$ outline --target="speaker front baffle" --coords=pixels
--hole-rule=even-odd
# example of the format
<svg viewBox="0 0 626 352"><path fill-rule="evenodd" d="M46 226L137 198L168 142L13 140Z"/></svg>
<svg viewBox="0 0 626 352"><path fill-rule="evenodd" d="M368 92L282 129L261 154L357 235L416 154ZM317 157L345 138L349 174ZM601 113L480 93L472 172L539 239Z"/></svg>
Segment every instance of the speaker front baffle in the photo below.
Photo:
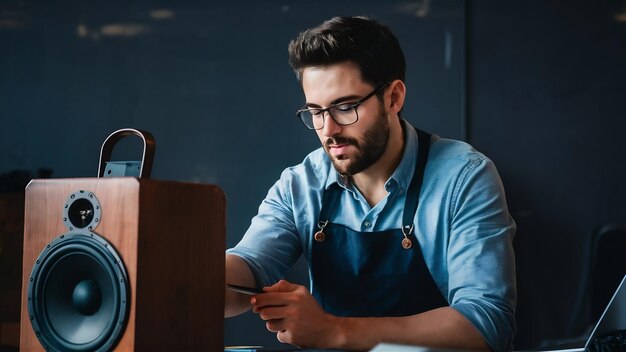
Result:
<svg viewBox="0 0 626 352"><path fill-rule="evenodd" d="M219 350L223 348L225 196L218 186L150 180L144 175L149 175L152 162L122 162L139 170L139 177L105 177L103 169L107 165L111 146L105 141L101 155L98 178L32 180L26 189L20 349L24 351L39 350L62 351L157 350ZM139 130L125 129L113 133L107 140L116 142L122 136L137 134L144 140L144 156L154 157L154 141L151 135Z"/></svg>

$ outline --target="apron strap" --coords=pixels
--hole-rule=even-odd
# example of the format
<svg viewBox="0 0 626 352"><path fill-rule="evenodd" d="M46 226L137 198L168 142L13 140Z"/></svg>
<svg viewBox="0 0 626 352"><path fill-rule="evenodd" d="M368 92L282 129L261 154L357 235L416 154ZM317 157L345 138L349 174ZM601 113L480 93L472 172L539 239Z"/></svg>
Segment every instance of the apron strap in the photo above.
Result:
<svg viewBox="0 0 626 352"><path fill-rule="evenodd" d="M335 190L341 187L337 184L332 184L328 189L324 191L322 198L322 207L319 215L317 227L319 228L315 231L322 231L329 221L331 212L334 208L335 204L339 197L340 192Z"/></svg>
<svg viewBox="0 0 626 352"><path fill-rule="evenodd" d="M403 222L402 220L403 232L405 235L410 234L413 230L414 225L413 223L419 202L419 197L423 181L425 169L430 149L431 135L419 129L415 128L418 135L418 154L415 172L409 187L407 193L403 215Z"/></svg>

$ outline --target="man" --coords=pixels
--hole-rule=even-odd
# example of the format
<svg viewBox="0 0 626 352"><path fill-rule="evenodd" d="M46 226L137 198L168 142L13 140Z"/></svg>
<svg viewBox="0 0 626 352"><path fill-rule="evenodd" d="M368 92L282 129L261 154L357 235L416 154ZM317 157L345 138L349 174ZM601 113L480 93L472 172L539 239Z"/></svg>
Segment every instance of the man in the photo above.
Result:
<svg viewBox="0 0 626 352"><path fill-rule="evenodd" d="M290 64L302 85L307 104L297 113L304 125L317 133L323 147L308 155L301 164L286 169L266 197L241 242L226 254L226 281L232 284L263 287L264 293L250 297L227 290L225 314L231 316L252 308L280 341L303 347L368 350L380 342L389 342L455 348L505 350L511 348L515 325L514 316L516 298L514 256L512 247L515 225L508 212L501 181L492 162L465 143L439 138L418 130L399 117L405 98L405 59L397 40L387 27L364 17L332 18L318 27L301 33L289 46ZM301 254L307 259L311 276L311 290L280 279Z"/></svg>

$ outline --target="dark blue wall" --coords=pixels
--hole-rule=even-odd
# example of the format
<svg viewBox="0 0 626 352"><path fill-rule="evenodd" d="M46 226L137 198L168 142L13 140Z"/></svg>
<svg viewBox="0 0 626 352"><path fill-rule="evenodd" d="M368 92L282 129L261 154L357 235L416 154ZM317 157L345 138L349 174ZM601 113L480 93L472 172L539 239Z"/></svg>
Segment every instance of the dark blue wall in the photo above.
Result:
<svg viewBox="0 0 626 352"><path fill-rule="evenodd" d="M285 167L296 163L318 145L315 135L303 129L292 114L303 102L301 91L286 63L286 45L298 32L334 15L368 14L388 23L397 34L408 58L408 98L404 117L421 127L444 136L467 139L496 162L506 186L510 208L519 226L516 241L519 299L517 348L525 348L578 331L568 330L587 262L584 256L592 231L603 223L626 223L626 143L623 139L626 90L626 2L622 0L502 2L497 0L465 1L246 1L231 4L200 1L64 1L8 0L0 3L0 174L17 169L52 168L54 177L95 177L100 145L109 132L125 126L151 130L158 142L153 178L219 184L228 196L228 246L234 245L245 231L263 196ZM226 321L226 344L277 344L253 314ZM302 262L289 279L307 283ZM133 147L121 143L121 158Z"/></svg>
<svg viewBox="0 0 626 352"><path fill-rule="evenodd" d="M584 328L590 319L584 314L570 323L578 307L577 294L584 285L583 274L589 265L586 255L593 230L605 223L626 223L626 141L623 134L626 129L626 1L544 1L506 2L488 0L468 3L468 89L470 142L494 159L503 177L511 210L518 224L516 246L519 300L517 348L533 346L548 338L559 338L573 334L585 338ZM623 255L620 270L626 271Z"/></svg>
<svg viewBox="0 0 626 352"><path fill-rule="evenodd" d="M217 184L226 191L228 202L228 247L234 245L242 236L263 197L285 167L295 164L318 145L316 136L302 127L293 114L304 101L300 88L287 64L287 43L301 31L335 15L370 15L392 26L404 49L408 63L407 81L408 95L404 115L410 121L429 131L448 137L464 137L464 3L460 0L416 1L241 1L237 2L183 1L59 1L17 0L0 2L0 174L19 169L35 172L39 168L50 168L56 178L96 176L100 145L109 133L125 126L152 131L158 143L152 178ZM226 344L276 344L275 337L265 331L263 323L253 314L226 321ZM115 155L120 159L134 158L132 142L123 142ZM308 282L301 264L289 278L302 283Z"/></svg>

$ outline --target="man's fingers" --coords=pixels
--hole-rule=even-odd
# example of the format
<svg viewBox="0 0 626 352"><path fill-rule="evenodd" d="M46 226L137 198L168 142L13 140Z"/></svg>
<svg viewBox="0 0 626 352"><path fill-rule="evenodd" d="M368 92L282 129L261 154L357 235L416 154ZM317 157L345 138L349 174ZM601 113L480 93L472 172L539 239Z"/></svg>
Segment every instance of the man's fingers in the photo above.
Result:
<svg viewBox="0 0 626 352"><path fill-rule="evenodd" d="M291 333L289 331L285 330L282 330L277 332L277 339L282 343L286 343L293 344L292 337Z"/></svg>
<svg viewBox="0 0 626 352"><path fill-rule="evenodd" d="M269 306L271 307L258 308L256 312L262 320L266 320L283 319L289 316L288 308L283 306L278 307L274 306Z"/></svg>
<svg viewBox="0 0 626 352"><path fill-rule="evenodd" d="M280 280L280 281L273 285L268 287L265 287L264 290L266 292L290 292L296 290L300 285L295 284L291 283L286 280Z"/></svg>
<svg viewBox="0 0 626 352"><path fill-rule="evenodd" d="M282 319L275 319L273 320L268 320L266 323L266 328L271 332L276 332L274 333L280 332L284 330L284 320Z"/></svg>
<svg viewBox="0 0 626 352"><path fill-rule="evenodd" d="M257 308L261 308L269 306L283 306L289 304L293 302L293 296L291 293L278 292L274 293L266 293L253 296L250 301L253 306Z"/></svg>

